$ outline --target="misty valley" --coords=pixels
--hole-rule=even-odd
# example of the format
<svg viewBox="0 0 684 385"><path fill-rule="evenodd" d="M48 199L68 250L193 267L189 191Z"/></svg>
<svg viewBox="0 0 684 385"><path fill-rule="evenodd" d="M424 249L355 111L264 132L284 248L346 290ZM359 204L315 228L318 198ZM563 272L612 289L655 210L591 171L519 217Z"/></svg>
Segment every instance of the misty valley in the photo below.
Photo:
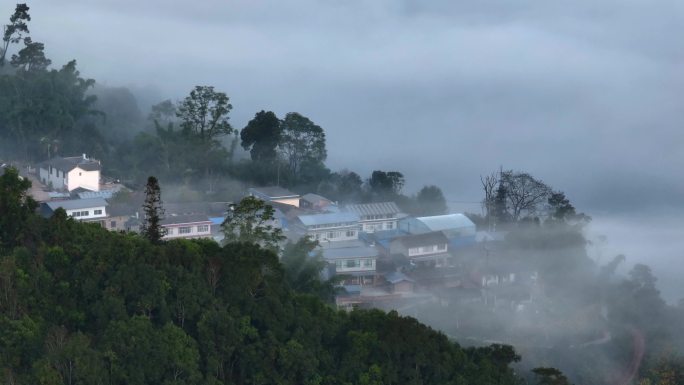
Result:
<svg viewBox="0 0 684 385"><path fill-rule="evenodd" d="M443 191L439 177L416 190L395 159L354 172L355 163L334 170L329 157L341 152L364 158L355 148L329 146L330 133L304 111L277 113L269 109L269 96L239 129L231 118L240 107L240 87L232 94L200 80L184 94L152 98L139 88L117 86L82 75L76 60L55 64L47 55L49 47L39 41L42 20L31 15L40 5L0 5L3 39L0 48L0 380L7 384L336 384L340 385L439 384L600 384L631 385L684 384L684 295L674 266L669 273L666 296L650 262L617 252L621 247L592 227L596 222L607 225L606 215L581 209L568 193L570 186L551 185L533 172L503 165L469 181L466 190L479 191L474 210L457 210L445 196L468 200L454 191ZM634 244L660 231L642 223L639 232L622 234ZM668 241L677 238L680 218L672 219ZM419 185L441 173L425 168Z"/></svg>

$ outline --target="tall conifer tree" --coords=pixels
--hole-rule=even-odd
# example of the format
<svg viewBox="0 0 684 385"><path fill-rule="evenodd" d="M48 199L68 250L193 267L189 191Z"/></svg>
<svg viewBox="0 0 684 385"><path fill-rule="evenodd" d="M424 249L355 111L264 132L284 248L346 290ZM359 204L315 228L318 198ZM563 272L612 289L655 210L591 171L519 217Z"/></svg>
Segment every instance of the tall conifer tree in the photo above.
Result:
<svg viewBox="0 0 684 385"><path fill-rule="evenodd" d="M164 216L164 211L161 199L161 190L157 178L153 176L149 176L145 190L145 200L143 206L145 217L142 225L141 232L147 239L154 243L159 243L166 233L165 229L161 227L161 221Z"/></svg>

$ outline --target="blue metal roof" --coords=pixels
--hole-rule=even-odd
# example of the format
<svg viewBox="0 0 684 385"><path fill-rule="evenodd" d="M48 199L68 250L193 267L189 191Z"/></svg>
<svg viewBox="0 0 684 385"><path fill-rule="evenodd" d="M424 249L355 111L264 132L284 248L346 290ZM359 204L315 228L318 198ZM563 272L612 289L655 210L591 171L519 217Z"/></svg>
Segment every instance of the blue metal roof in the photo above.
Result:
<svg viewBox="0 0 684 385"><path fill-rule="evenodd" d="M82 199L98 198L111 199L115 191L111 190L103 190L101 191L86 191L78 193L79 198Z"/></svg>
<svg viewBox="0 0 684 385"><path fill-rule="evenodd" d="M354 222L358 222L360 219L358 214L349 212L340 212L338 213L331 213L308 215L302 215L298 216L299 220L306 226L340 223Z"/></svg>
<svg viewBox="0 0 684 385"><path fill-rule="evenodd" d="M224 222L225 218L223 217L210 217L209 219L212 223L212 225L220 225Z"/></svg>
<svg viewBox="0 0 684 385"><path fill-rule="evenodd" d="M404 274L403 273L394 271L394 272L385 273L384 278L390 283L395 284L402 281L414 282L415 281Z"/></svg>

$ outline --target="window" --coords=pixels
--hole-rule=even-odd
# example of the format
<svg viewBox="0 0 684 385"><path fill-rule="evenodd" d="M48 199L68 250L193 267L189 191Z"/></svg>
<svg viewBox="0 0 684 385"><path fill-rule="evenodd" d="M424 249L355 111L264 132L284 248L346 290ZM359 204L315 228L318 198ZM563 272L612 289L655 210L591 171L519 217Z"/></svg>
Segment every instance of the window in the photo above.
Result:
<svg viewBox="0 0 684 385"><path fill-rule="evenodd" d="M174 233L174 228L166 228L166 234L169 235L173 235Z"/></svg>
<svg viewBox="0 0 684 385"><path fill-rule="evenodd" d="M110 228L116 228L116 221L110 221Z"/></svg>
<svg viewBox="0 0 684 385"><path fill-rule="evenodd" d="M190 226L186 226L184 227L179 227L179 234L187 234L191 233L191 228Z"/></svg>
<svg viewBox="0 0 684 385"><path fill-rule="evenodd" d="M328 232L327 234L327 238L335 238L335 233L333 232Z"/></svg>
<svg viewBox="0 0 684 385"><path fill-rule="evenodd" d="M394 223L392 222L387 222L385 225L386 229L388 230L392 230L394 227Z"/></svg>
<svg viewBox="0 0 684 385"><path fill-rule="evenodd" d="M83 173L79 172L79 176L82 176L82 174Z"/></svg>
<svg viewBox="0 0 684 385"><path fill-rule="evenodd" d="M355 231L347 231L346 234L347 237L354 237L355 235Z"/></svg>
<svg viewBox="0 0 684 385"><path fill-rule="evenodd" d="M89 211L82 211L81 214L81 216L89 216Z"/></svg>
<svg viewBox="0 0 684 385"><path fill-rule="evenodd" d="M442 250L446 250L446 244L440 244L438 245L437 246L437 250L444 251Z"/></svg>
<svg viewBox="0 0 684 385"><path fill-rule="evenodd" d="M373 260L371 259L364 259L363 262L363 267L373 267Z"/></svg>
<svg viewBox="0 0 684 385"><path fill-rule="evenodd" d="M102 214L102 210L94 210L94 215L100 215Z"/></svg>
<svg viewBox="0 0 684 385"><path fill-rule="evenodd" d="M338 260L334 263L336 264L336 268L341 268L345 267L343 266L343 262L342 260Z"/></svg>
<svg viewBox="0 0 684 385"><path fill-rule="evenodd" d="M351 268L360 267L360 262L359 260L351 259L350 260L346 260L346 266L347 268Z"/></svg>
<svg viewBox="0 0 684 385"><path fill-rule="evenodd" d="M199 232L208 232L209 230L209 225L198 225L197 230Z"/></svg>

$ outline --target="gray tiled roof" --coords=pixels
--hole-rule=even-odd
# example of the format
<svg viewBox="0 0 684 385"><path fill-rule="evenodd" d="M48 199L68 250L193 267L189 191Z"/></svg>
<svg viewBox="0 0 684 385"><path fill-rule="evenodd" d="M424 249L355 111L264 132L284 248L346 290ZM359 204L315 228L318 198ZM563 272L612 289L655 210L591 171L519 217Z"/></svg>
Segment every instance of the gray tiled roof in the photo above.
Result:
<svg viewBox="0 0 684 385"><path fill-rule="evenodd" d="M299 195L284 188L277 186L269 186L267 187L255 187L249 188L249 191L259 195L265 196L271 199L284 198L290 198L299 197Z"/></svg>
<svg viewBox="0 0 684 385"><path fill-rule="evenodd" d="M86 171L93 171L100 170L101 166L99 162L91 159L85 159L82 157L68 157L64 158L59 157L46 161L41 164L43 166L51 166L59 170L64 172L68 172L77 167L78 167Z"/></svg>
<svg viewBox="0 0 684 385"><path fill-rule="evenodd" d="M355 204L349 205L345 208L349 211L357 213L361 216L372 215L381 215L396 214L401 211L398 207L394 202L376 202L378 203Z"/></svg>
<svg viewBox="0 0 684 385"><path fill-rule="evenodd" d="M331 213L308 215L302 215L298 216L299 220L306 226L329 224L337 223L354 222L358 222L360 218L356 213L348 212L343 212L339 213Z"/></svg>
<svg viewBox="0 0 684 385"><path fill-rule="evenodd" d="M207 215L195 214L191 215L183 215L171 216L164 218L161 222L162 225L187 224L196 223L204 223L211 224L211 223Z"/></svg>

